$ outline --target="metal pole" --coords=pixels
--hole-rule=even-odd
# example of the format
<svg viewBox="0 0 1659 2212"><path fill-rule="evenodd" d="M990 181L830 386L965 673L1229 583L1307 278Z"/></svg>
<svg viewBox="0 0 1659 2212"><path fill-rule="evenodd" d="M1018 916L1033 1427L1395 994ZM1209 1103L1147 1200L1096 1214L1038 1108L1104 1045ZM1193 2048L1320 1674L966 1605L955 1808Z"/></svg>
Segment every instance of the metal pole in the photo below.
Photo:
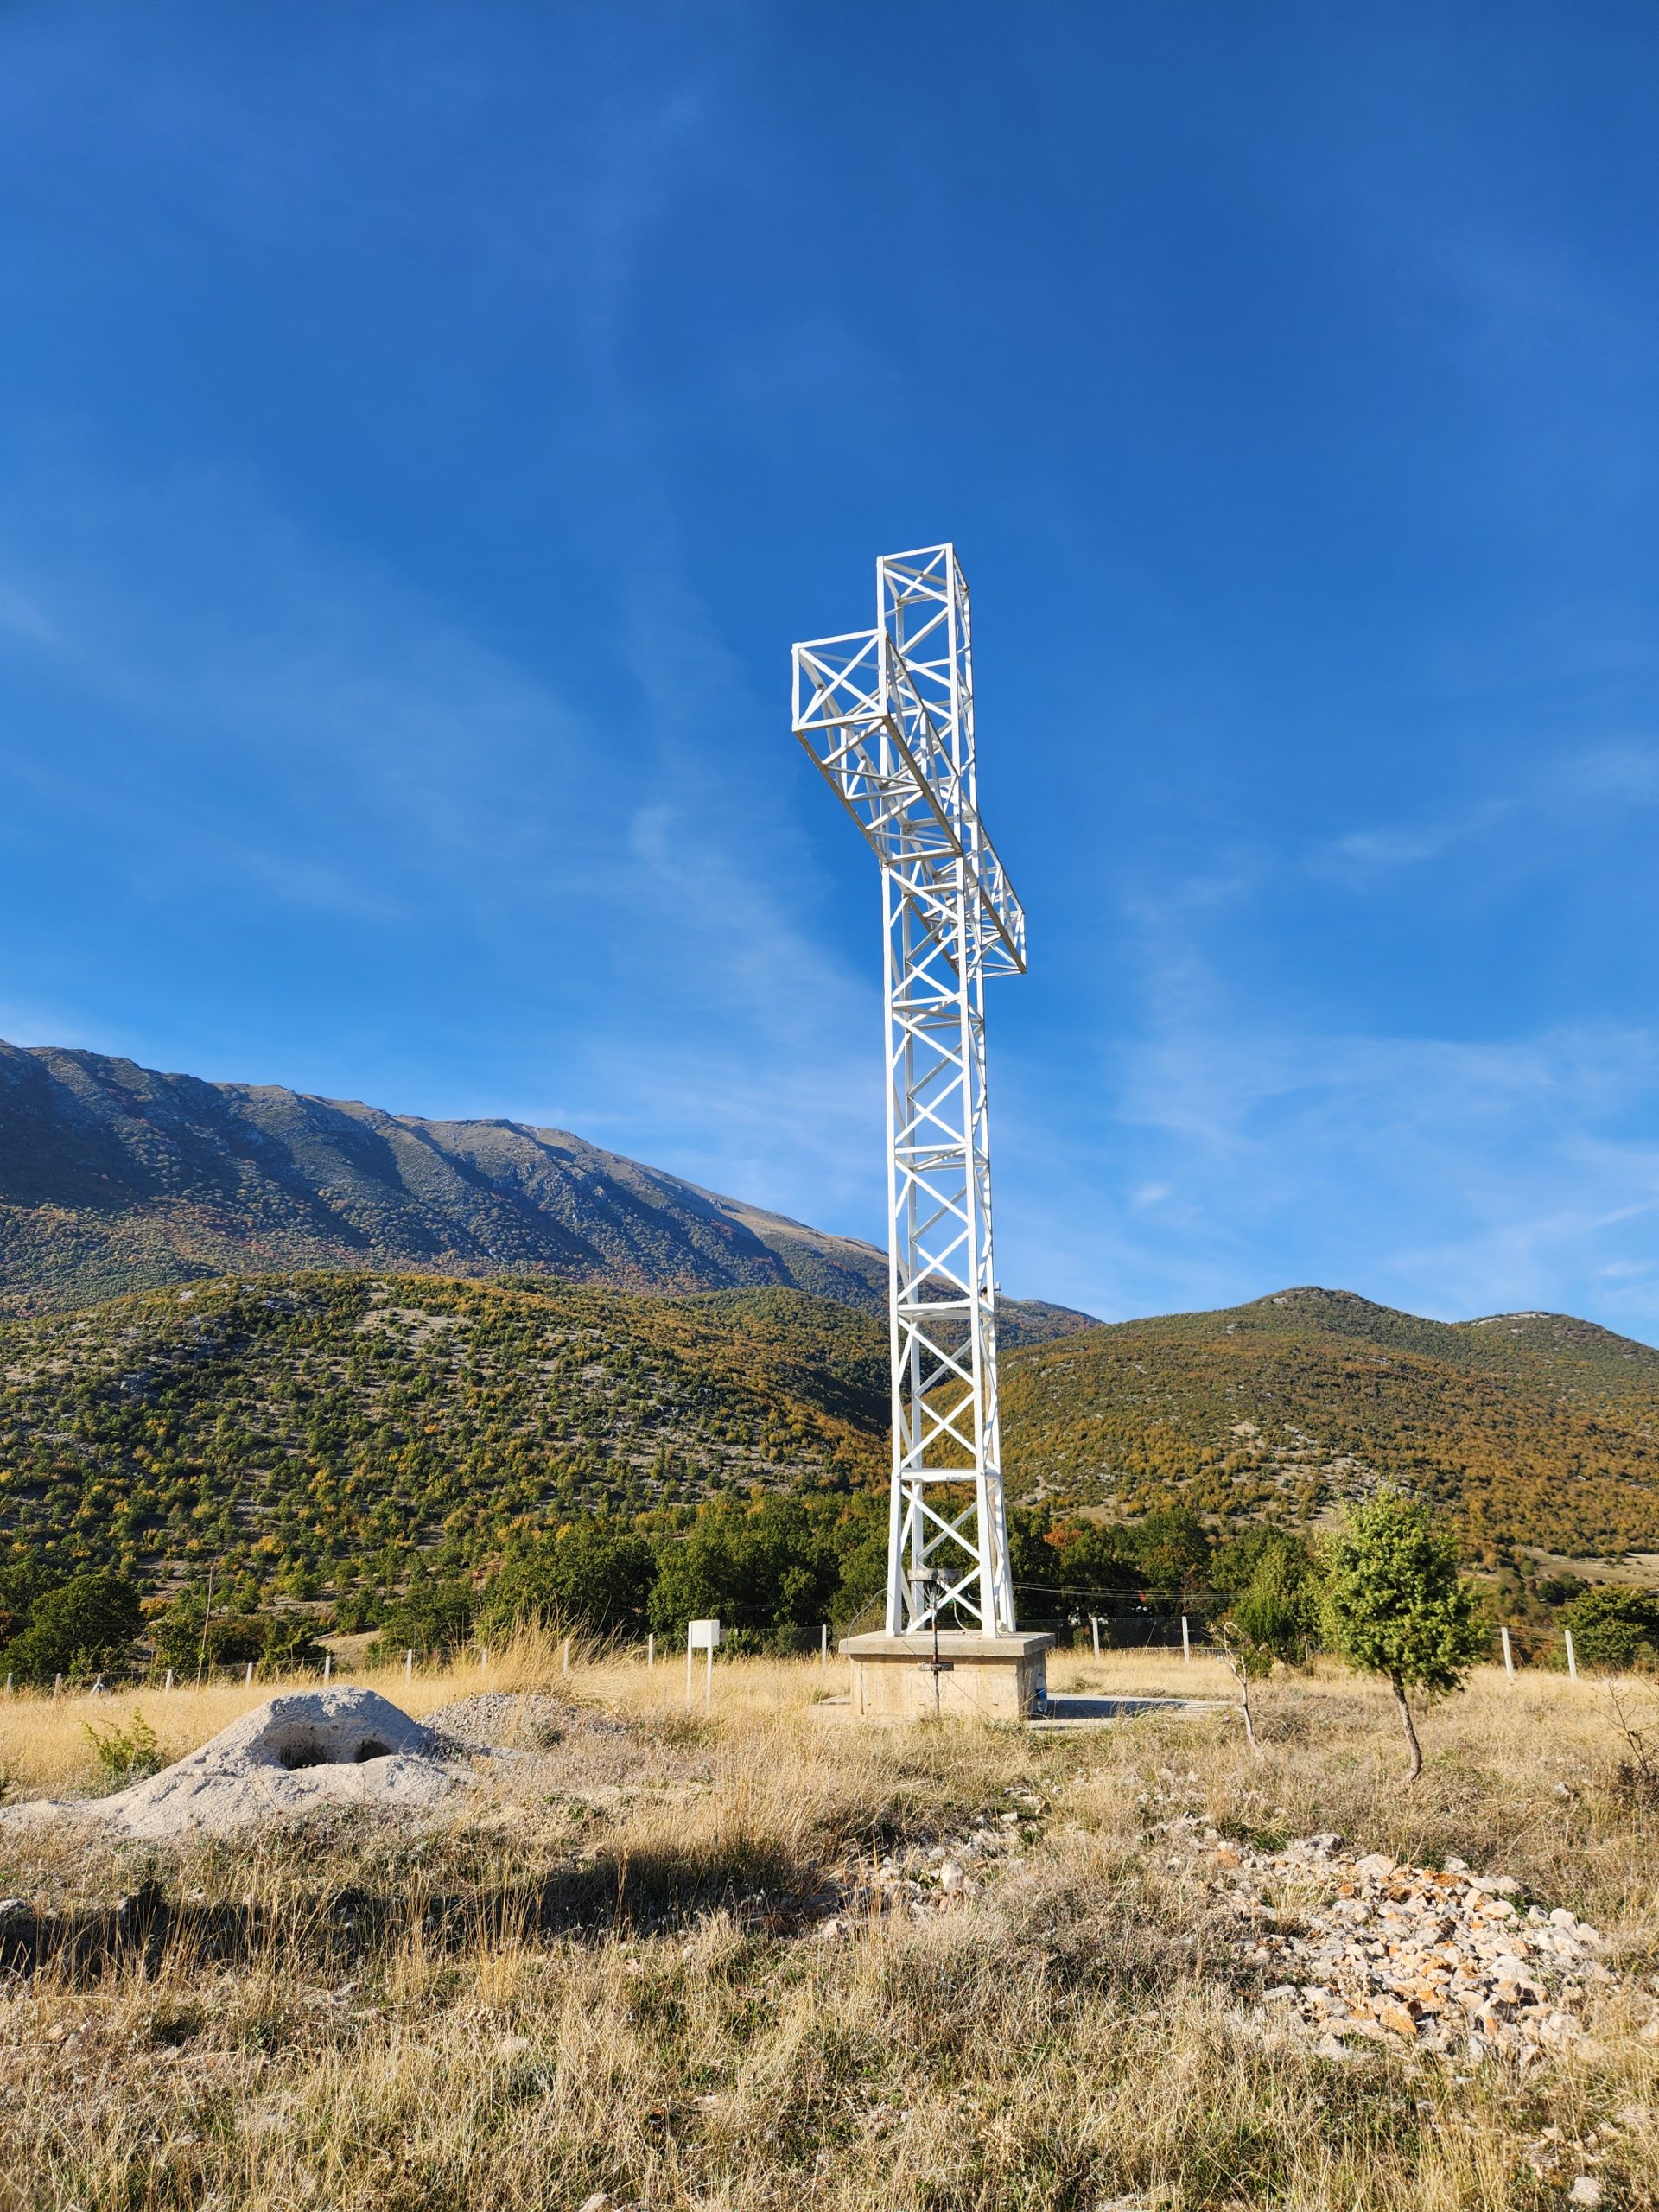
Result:
<svg viewBox="0 0 1659 2212"><path fill-rule="evenodd" d="M1515 1669L1510 1630L1507 1625L1502 1625L1500 1629L1504 1668L1507 1680L1512 1682L1515 1679Z"/></svg>
<svg viewBox="0 0 1659 2212"><path fill-rule="evenodd" d="M1181 1616L1181 1631L1184 1663L1191 1665L1191 1643L1188 1618L1185 1616Z"/></svg>
<svg viewBox="0 0 1659 2212"><path fill-rule="evenodd" d="M1579 1679L1573 1637L1570 1630L1564 1630L1566 1652L1569 1678L1575 1681Z"/></svg>
<svg viewBox="0 0 1659 2212"><path fill-rule="evenodd" d="M1094 1615L1090 1616L1094 1658L1098 1661L1101 1656L1100 1627L1099 1618Z"/></svg>

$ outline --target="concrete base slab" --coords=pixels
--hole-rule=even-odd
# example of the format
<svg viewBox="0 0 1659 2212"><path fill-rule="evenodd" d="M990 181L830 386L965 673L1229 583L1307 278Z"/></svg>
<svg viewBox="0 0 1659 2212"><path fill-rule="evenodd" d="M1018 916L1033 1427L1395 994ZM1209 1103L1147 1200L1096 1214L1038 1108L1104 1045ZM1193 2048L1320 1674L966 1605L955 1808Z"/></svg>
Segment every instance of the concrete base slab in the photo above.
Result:
<svg viewBox="0 0 1659 2212"><path fill-rule="evenodd" d="M855 1718L873 1720L943 1718L1020 1723L1042 1713L1046 1700L1046 1657L1055 1639L1047 1634L1017 1634L1000 1638L943 1630L936 1640L931 1632L910 1636L863 1635L844 1639L838 1648L852 1666L851 1711Z"/></svg>

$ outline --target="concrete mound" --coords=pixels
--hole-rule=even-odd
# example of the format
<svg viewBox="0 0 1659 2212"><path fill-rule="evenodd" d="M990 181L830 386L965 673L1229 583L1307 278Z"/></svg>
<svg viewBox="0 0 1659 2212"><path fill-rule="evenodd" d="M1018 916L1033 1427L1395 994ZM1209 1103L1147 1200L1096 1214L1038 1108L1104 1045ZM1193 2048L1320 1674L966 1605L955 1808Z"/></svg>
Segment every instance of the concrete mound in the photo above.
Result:
<svg viewBox="0 0 1659 2212"><path fill-rule="evenodd" d="M301 1815L326 1804L353 1804L409 1809L425 1808L470 1778L448 1746L388 1700L366 1688L335 1688L279 1695L247 1713L199 1749L157 1774L105 1798L86 1801L39 1801L0 1810L0 1821L30 1824L56 1818L79 1818L144 1840L218 1834Z"/></svg>

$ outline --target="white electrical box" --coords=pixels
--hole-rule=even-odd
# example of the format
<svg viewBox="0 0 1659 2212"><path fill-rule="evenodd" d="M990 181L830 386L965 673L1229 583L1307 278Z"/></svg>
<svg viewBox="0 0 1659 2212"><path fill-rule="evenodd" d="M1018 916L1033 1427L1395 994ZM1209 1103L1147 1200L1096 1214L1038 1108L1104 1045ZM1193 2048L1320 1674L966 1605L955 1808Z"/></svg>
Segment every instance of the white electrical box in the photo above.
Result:
<svg viewBox="0 0 1659 2212"><path fill-rule="evenodd" d="M720 1645L721 1639L721 1628L719 1619L695 1619L689 1622L688 1649L691 1650L713 1650Z"/></svg>

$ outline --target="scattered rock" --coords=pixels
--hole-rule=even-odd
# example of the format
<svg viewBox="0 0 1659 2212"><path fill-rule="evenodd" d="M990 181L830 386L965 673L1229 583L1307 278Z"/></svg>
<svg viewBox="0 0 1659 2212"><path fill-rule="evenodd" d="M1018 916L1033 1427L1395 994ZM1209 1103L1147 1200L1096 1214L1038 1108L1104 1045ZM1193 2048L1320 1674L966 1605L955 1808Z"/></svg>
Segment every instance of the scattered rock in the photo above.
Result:
<svg viewBox="0 0 1659 2212"><path fill-rule="evenodd" d="M187 1834L215 1834L308 1812L322 1804L352 1803L409 1808L429 1807L468 1777L424 1727L378 1694L361 1688L337 1688L282 1694L245 1713L209 1742L157 1774L105 1798L81 1801L34 1801L0 1809L0 1822L29 1825L65 1818L100 1824L138 1840L160 1840Z"/></svg>
<svg viewBox="0 0 1659 2212"><path fill-rule="evenodd" d="M1510 1878L1476 1876L1459 1860L1436 1870L1400 1862L1381 1853L1356 1857L1331 1834L1303 1838L1272 1853L1219 1841L1194 1813L1157 1823L1154 1839L1185 1843L1214 1897L1234 1916L1253 1924L1242 1954L1274 1977L1261 1999L1261 2018L1299 2018L1323 2048L1332 2037L1403 2043L1461 2063L1500 2054L1530 2063L1584 2035L1580 2015L1592 1989L1611 1985L1599 1933L1564 1909L1516 1908L1519 1885Z"/></svg>

